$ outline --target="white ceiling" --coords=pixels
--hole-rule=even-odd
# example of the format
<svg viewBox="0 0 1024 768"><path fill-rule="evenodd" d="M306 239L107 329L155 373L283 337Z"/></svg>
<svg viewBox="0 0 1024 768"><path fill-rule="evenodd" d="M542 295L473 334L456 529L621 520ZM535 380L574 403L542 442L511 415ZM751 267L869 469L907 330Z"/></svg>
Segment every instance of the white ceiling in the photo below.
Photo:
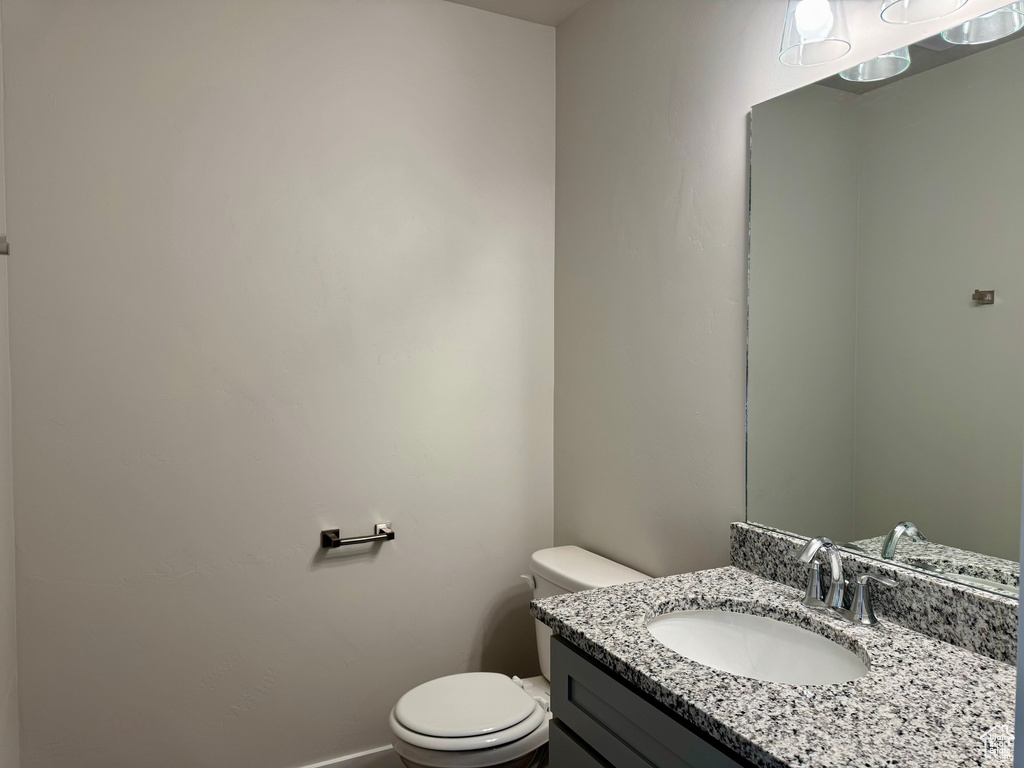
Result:
<svg viewBox="0 0 1024 768"><path fill-rule="evenodd" d="M550 26L556 26L590 0L449 0L452 2L485 10L504 15Z"/></svg>

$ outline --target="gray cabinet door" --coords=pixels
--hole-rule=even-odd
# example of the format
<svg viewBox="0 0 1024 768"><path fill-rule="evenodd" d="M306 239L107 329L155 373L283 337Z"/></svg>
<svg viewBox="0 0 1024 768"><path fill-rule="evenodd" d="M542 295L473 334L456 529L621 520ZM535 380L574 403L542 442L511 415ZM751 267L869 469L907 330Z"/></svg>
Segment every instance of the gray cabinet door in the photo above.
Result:
<svg viewBox="0 0 1024 768"><path fill-rule="evenodd" d="M551 707L556 718L612 768L747 768L752 764L726 752L701 733L560 638L552 637ZM551 768L573 768L574 763L558 764L556 752L552 750Z"/></svg>
<svg viewBox="0 0 1024 768"><path fill-rule="evenodd" d="M549 768L609 768L608 764L603 761L556 719L550 721L549 730Z"/></svg>

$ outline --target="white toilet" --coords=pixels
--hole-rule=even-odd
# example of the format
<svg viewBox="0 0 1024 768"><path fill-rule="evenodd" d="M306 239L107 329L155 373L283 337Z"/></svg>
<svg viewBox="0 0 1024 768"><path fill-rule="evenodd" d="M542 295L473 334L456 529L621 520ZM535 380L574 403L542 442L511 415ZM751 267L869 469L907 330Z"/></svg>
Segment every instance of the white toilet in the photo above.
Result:
<svg viewBox="0 0 1024 768"><path fill-rule="evenodd" d="M391 712L389 721L394 738L394 749L408 768L535 768L546 764L550 690L550 629L537 621L536 634L542 676L522 680L492 673L464 673L436 679L418 686L402 696ZM535 599L649 579L646 575L574 546L564 546L541 550L532 555L531 576L522 576L532 584Z"/></svg>

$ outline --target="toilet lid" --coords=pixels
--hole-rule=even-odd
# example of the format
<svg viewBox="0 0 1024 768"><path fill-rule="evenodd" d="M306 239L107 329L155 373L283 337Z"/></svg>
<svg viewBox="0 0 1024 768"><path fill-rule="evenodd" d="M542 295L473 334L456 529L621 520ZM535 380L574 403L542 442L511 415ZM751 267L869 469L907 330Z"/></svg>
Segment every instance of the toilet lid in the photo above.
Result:
<svg viewBox="0 0 1024 768"><path fill-rule="evenodd" d="M524 721L538 709L536 701L507 676L493 673L464 673L436 679L416 687L401 697L394 709L395 718L405 729L427 736L443 738L459 738L485 735L508 729Z"/></svg>

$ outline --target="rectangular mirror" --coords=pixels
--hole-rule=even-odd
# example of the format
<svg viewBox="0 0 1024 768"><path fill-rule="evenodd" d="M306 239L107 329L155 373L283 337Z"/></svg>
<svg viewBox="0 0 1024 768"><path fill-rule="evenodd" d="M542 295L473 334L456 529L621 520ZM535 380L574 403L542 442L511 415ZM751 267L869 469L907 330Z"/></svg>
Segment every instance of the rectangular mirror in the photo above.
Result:
<svg viewBox="0 0 1024 768"><path fill-rule="evenodd" d="M1024 425L1024 43L1019 34L986 46L953 46L936 37L910 47L912 67L899 77L872 83L853 83L834 77L757 106L752 109L749 290L747 521L806 536L827 536L846 546L1001 594L1018 595Z"/></svg>

